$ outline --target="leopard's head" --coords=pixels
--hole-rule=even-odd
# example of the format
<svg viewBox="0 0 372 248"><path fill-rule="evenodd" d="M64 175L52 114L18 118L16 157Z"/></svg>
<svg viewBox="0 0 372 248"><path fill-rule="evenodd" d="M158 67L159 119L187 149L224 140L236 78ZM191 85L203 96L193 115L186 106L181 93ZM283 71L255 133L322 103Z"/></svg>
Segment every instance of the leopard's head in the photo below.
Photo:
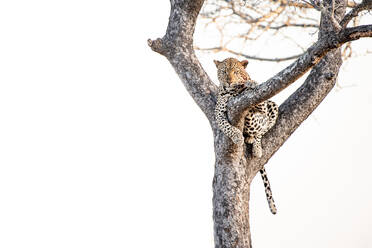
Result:
<svg viewBox="0 0 372 248"><path fill-rule="evenodd" d="M243 86L250 78L248 74L245 70L248 64L248 60L244 60L240 61L234 58L227 58L221 62L216 60L214 60L215 66L216 64L217 70L218 78L221 84L225 87L236 87Z"/></svg>

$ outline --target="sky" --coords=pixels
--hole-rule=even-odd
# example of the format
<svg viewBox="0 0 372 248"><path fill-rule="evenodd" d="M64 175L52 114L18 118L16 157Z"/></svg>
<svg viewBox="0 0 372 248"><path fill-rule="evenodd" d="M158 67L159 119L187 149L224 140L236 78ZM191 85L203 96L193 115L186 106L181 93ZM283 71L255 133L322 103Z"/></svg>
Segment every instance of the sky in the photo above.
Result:
<svg viewBox="0 0 372 248"><path fill-rule="evenodd" d="M103 0L28 1L21 0L0 2L0 248L43 247L133 247L213 247L212 184L214 161L213 138L209 123L188 94L173 69L165 58L151 51L146 41L164 36L170 10L169 1L133 1ZM372 90L370 72L372 59L371 54L352 58L342 65L338 85L272 158L266 166L278 210L277 216L270 215L261 180L258 176L252 183L250 209L253 247L314 247L363 248L372 247L372 196L371 164ZM285 64L264 64L258 61L250 61L247 70L253 79L262 82L284 68ZM217 80L213 59L223 59L227 54L198 54L202 65L216 84ZM300 80L273 98L279 103L301 84ZM214 39L203 32L197 32L197 39ZM366 47L371 41L355 41L356 46Z"/></svg>

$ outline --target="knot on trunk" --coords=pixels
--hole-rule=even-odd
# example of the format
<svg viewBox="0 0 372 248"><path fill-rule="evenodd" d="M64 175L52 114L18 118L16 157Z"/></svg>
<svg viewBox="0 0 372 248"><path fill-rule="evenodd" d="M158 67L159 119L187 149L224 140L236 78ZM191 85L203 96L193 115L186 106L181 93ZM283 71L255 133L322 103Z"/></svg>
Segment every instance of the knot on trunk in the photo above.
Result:
<svg viewBox="0 0 372 248"><path fill-rule="evenodd" d="M160 54L165 55L167 49L163 41L163 39L159 38L155 40L148 39L147 42L149 47L154 51Z"/></svg>

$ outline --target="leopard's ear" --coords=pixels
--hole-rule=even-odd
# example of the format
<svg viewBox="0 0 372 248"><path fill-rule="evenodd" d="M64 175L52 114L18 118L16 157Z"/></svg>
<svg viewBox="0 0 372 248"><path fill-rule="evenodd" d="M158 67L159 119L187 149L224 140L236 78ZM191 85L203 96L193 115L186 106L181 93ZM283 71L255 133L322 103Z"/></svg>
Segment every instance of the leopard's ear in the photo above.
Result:
<svg viewBox="0 0 372 248"><path fill-rule="evenodd" d="M243 60L240 62L243 67L246 68L249 62L247 61L249 60Z"/></svg>
<svg viewBox="0 0 372 248"><path fill-rule="evenodd" d="M220 63L223 63L217 60L213 60L213 61L215 64L217 68Z"/></svg>

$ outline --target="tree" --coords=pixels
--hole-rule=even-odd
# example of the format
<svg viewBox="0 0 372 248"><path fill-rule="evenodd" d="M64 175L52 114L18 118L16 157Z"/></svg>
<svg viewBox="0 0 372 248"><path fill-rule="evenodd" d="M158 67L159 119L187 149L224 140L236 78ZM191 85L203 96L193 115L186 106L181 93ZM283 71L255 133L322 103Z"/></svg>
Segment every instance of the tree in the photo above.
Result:
<svg viewBox="0 0 372 248"><path fill-rule="evenodd" d="M312 45L290 65L253 90L247 90L229 102L229 108L228 115L231 123L241 129L246 111L251 106L270 98L294 82L310 69L310 73L302 85L287 99L280 106L278 119L274 127L263 137L262 144L264 152L262 158L253 158L249 147L236 145L219 130L215 122L214 113L216 98L217 87L209 78L196 57L193 45L193 36L196 20L203 4L204 0L172 0L170 18L165 36L154 40L148 40L148 45L155 51L167 58L180 78L189 93L209 120L214 136L216 162L213 183L213 210L215 247L252 247L251 243L249 223L249 200L250 184L257 173L297 128L314 110L334 87L342 61L341 52L341 45L365 37L372 37L372 25L347 26L361 11L372 9L372 0L365 0L354 6L345 15L347 3L343 0L310 1L305 3L321 12L318 40Z"/></svg>

